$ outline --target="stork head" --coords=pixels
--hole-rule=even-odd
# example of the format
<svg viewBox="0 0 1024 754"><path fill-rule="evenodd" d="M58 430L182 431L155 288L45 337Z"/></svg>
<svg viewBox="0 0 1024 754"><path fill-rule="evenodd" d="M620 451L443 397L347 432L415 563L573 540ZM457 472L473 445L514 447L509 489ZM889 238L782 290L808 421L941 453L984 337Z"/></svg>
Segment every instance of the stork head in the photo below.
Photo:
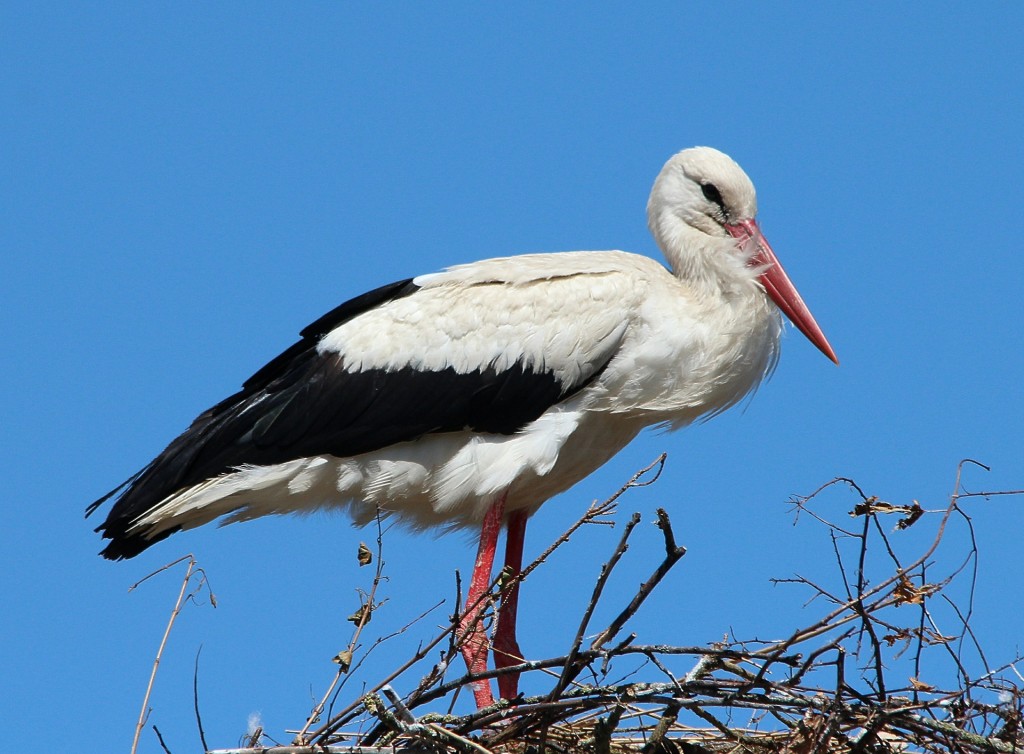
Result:
<svg viewBox="0 0 1024 754"><path fill-rule="evenodd" d="M833 362L838 363L836 355L760 230L756 220L757 208L756 192L750 179L738 164L722 152L708 147L696 147L677 153L666 163L656 180L647 207L649 227L675 273L699 287L727 291L740 288L756 280L783 313L807 338Z"/></svg>

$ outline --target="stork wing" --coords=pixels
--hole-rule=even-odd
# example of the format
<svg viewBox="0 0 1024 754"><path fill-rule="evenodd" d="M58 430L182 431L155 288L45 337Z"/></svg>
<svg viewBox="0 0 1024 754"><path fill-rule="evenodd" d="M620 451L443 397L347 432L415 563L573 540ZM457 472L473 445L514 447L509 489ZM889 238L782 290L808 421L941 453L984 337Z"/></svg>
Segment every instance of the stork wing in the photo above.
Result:
<svg viewBox="0 0 1024 754"><path fill-rule="evenodd" d="M269 465L317 455L352 456L434 433L464 430L502 434L514 433L591 382L615 354L626 327L615 285L609 285L608 273L584 273L506 280L491 274L468 278L465 269L387 285L343 304L302 331L302 339L254 374L239 392L206 411L139 474L88 508L90 512L120 491L117 502L99 529L110 537L174 492L247 465Z"/></svg>

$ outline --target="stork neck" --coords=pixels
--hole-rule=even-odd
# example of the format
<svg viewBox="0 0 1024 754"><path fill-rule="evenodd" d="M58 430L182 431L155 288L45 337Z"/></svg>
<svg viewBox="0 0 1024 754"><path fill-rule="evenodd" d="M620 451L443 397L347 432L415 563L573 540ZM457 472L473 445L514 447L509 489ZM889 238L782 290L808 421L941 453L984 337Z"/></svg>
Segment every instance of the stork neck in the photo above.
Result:
<svg viewBox="0 0 1024 754"><path fill-rule="evenodd" d="M741 251L733 238L710 235L677 219L668 225L671 232L657 235L657 240L675 276L693 287L696 291L705 295L729 298L739 295L746 296L758 288L756 272L748 264L748 256Z"/></svg>

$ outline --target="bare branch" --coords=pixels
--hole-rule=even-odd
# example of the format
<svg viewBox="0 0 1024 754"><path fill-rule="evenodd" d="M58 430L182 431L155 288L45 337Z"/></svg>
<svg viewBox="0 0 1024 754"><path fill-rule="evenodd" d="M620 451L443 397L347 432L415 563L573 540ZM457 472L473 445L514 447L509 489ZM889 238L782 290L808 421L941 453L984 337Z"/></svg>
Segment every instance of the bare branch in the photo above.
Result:
<svg viewBox="0 0 1024 754"><path fill-rule="evenodd" d="M149 701L154 686L157 673L170 633L179 614L186 600L189 596L188 588L193 576L199 576L199 582L195 589L197 591L207 583L205 573L199 568L193 556L189 554L178 559L158 569L134 584L129 589L129 593L152 577L169 569L187 560L188 566L180 588L179 593L158 648L152 667L150 676L144 696L141 710L137 722L130 752L136 754L141 733L150 712ZM210 592L211 604L216 604L212 592Z"/></svg>

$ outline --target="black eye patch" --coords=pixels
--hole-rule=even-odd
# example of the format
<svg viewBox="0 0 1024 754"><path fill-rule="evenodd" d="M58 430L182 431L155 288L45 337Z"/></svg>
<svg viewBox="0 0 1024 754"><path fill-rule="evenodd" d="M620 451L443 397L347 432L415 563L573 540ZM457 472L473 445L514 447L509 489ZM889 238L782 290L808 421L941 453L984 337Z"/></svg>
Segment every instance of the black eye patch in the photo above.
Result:
<svg viewBox="0 0 1024 754"><path fill-rule="evenodd" d="M701 185L702 193L707 200L716 204L724 210L724 201L718 188L713 183L705 183Z"/></svg>

